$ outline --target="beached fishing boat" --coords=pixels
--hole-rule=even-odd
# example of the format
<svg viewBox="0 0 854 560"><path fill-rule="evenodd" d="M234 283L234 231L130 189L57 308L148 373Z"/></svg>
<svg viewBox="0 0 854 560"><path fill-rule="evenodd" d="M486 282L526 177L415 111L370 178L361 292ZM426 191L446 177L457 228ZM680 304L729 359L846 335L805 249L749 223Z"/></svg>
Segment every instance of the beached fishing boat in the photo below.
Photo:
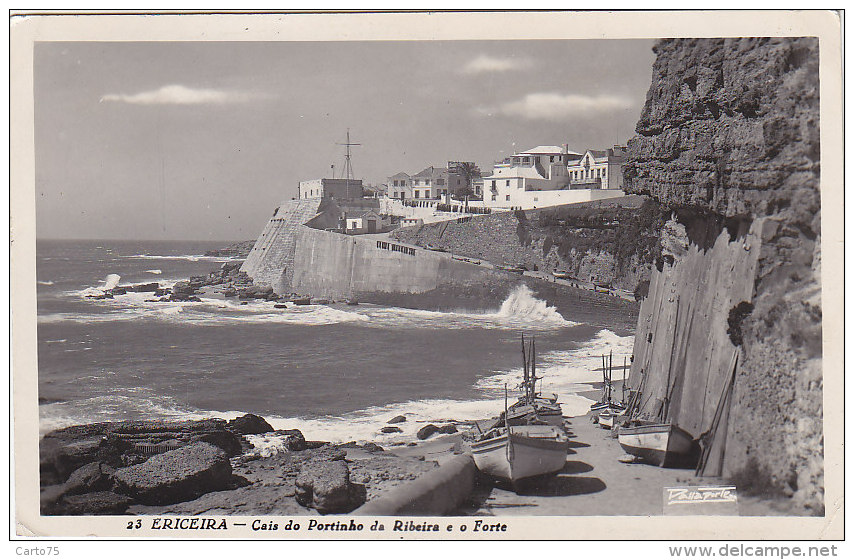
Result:
<svg viewBox="0 0 854 560"><path fill-rule="evenodd" d="M530 425L526 426L508 426L491 430L471 444L472 455L478 469L484 474L513 483L531 477L556 473L564 467L568 451L568 439L562 430L554 426L546 425Z"/></svg>
<svg viewBox="0 0 854 560"><path fill-rule="evenodd" d="M633 426L620 428L618 432L618 439L621 446L626 452L656 465L664 467L685 459L691 453L693 438L689 433L672 423L644 423Z"/></svg>
<svg viewBox="0 0 854 560"><path fill-rule="evenodd" d="M614 425L619 414L607 408L606 410L598 414L598 423L600 427L608 429L612 429Z"/></svg>
<svg viewBox="0 0 854 560"><path fill-rule="evenodd" d="M556 426L563 426L563 413L556 394L551 397L544 397L536 391L536 382L543 377L536 377L536 351L534 339L530 344L530 349L526 352L523 335L522 339L523 381L522 386L524 393L515 404L509 407L507 412L510 425L519 425L543 422Z"/></svg>

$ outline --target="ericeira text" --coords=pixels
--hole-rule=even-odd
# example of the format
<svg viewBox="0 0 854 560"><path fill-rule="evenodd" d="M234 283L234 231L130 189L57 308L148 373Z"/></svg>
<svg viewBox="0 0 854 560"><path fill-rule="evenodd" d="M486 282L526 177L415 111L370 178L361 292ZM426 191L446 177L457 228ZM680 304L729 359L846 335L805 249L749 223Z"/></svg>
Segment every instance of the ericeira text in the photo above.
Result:
<svg viewBox="0 0 854 560"><path fill-rule="evenodd" d="M37 251L40 514L44 516L125 515L126 531L209 531L268 539L384 532L384 538L506 538L519 530L501 516L661 516L673 505L700 515L824 515L820 155L817 39L809 37L735 38L606 41L466 41L442 46L440 41L235 44L223 69L222 53L205 43L90 47L45 42L36 49L35 81L52 86L39 94L40 161L68 168L57 130L84 144L100 122L94 152L121 144L136 157L116 153L115 177L155 181L109 199L134 201L139 193L161 193L158 218L196 220L196 208L178 195L190 176L209 210L203 231L218 231L217 197L245 184L224 210L229 220L248 219L255 239L225 246L225 242L39 239ZM238 93L171 85L150 91L109 93L117 84L94 72L86 74L98 96L71 112L57 92L79 92L80 68L121 68L164 55L196 82L244 83L260 91ZM454 116L465 100L449 99L441 119L421 89L410 90L426 67L439 90L475 101L499 77L503 87ZM49 215L65 178L39 168L41 214ZM386 102L355 114L358 126L307 117L352 113L348 99ZM240 119L259 124L242 132L239 145L196 169L197 161L236 141L227 131ZM175 79L161 64L151 64L128 84ZM348 96L305 86L325 77L347 86ZM294 106L306 115L282 127L283 108ZM623 94L579 95L578 75L588 88ZM453 121L462 138L436 126ZM318 74L310 80L299 79L310 65Z"/></svg>

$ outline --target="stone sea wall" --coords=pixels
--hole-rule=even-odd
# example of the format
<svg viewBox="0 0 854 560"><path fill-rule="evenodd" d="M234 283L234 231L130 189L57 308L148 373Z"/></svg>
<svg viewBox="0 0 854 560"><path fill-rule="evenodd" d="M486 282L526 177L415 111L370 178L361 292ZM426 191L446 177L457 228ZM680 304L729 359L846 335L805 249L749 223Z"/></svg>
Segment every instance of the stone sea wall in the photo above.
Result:
<svg viewBox="0 0 854 560"><path fill-rule="evenodd" d="M405 228L395 231L392 235L403 242L446 249L452 253L499 264L524 264L528 269L549 272L557 270L567 271L580 281L607 284L633 292L638 284L647 280L660 250L658 231L668 216L654 201L636 195L594 202L523 211L494 213L465 219Z"/></svg>
<svg viewBox="0 0 854 560"><path fill-rule="evenodd" d="M651 299L643 305L638 325L632 383L639 383L645 363L659 364L645 371L649 384L661 386L684 341L701 355L686 361L681 400L672 394L669 406L675 419L700 402L719 399L713 389L691 386L693 378L718 381L727 377L736 349L739 359L727 417L714 441L725 442L721 471L746 491L792 496L794 504L815 515L823 512L823 460L820 259L821 225L818 66L818 39L812 38L665 39L656 43L653 78L624 169L627 192L647 195L674 211L676 219L663 234L662 244L676 246L652 277ZM667 333L661 325L676 319L652 301L678 295L694 291L702 297L694 306L694 320L682 319ZM708 423L707 413L703 415L695 430ZM715 302L702 292L715 290ZM659 339L670 335L674 343Z"/></svg>

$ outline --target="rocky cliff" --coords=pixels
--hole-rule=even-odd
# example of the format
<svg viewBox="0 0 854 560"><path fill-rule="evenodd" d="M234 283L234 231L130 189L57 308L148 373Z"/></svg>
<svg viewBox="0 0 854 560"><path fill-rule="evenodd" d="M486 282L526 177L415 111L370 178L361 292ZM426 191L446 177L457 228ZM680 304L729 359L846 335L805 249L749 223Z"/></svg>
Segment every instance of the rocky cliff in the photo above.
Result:
<svg viewBox="0 0 854 560"><path fill-rule="evenodd" d="M651 295L666 283L675 295L690 285L720 288L718 305L729 308L675 325L672 341L648 350L662 363L672 363L676 342L725 331L730 341L706 345L704 366L721 371L705 378L726 378L733 361L721 357L739 354L727 421L715 441L725 441L721 471L746 491L791 496L795 505L817 515L823 511L822 347L820 284L820 212L818 40L811 38L665 39L656 43L653 78L624 169L627 192L648 195L674 211L676 218L662 233L662 246L682 244L682 249L667 253L660 274L654 275ZM671 315L646 305L640 315L636 348L650 344L655 323L674 319ZM755 265L736 267L729 244L755 253ZM732 263L733 280L723 284L711 280L725 264ZM638 383L645 361L637 360L631 376ZM644 375L664 377L667 371L644 371Z"/></svg>

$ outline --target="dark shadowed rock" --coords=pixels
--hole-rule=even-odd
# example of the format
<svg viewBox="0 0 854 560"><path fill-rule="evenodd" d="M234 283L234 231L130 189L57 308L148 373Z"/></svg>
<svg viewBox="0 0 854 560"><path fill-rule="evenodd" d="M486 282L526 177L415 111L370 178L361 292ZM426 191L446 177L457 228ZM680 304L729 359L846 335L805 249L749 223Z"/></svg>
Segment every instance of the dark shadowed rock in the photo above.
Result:
<svg viewBox="0 0 854 560"><path fill-rule="evenodd" d="M193 436L191 442L205 442L216 446L223 450L229 456L234 456L238 455L243 451L242 446L242 438L236 434L225 430L212 432L197 436Z"/></svg>
<svg viewBox="0 0 854 560"><path fill-rule="evenodd" d="M125 513L132 500L127 496L108 491L101 491L75 495L67 495L62 498L58 505L58 511L54 514L63 515L117 515Z"/></svg>
<svg viewBox="0 0 854 560"><path fill-rule="evenodd" d="M154 292L160 288L159 283L153 282L149 283L138 284L124 287L129 291L140 292Z"/></svg>
<svg viewBox="0 0 854 560"><path fill-rule="evenodd" d="M276 430L271 432L278 436L285 436L285 441L290 451L301 451L306 449L309 447L302 433L296 429L290 430Z"/></svg>
<svg viewBox="0 0 854 560"><path fill-rule="evenodd" d="M295 495L297 502L304 506L314 508L320 513L346 513L352 511L364 503L366 498L364 486L354 484L350 481L349 470L345 461L341 460L328 461L321 459L315 459L303 465L295 484Z"/></svg>
<svg viewBox="0 0 854 560"><path fill-rule="evenodd" d="M424 440L428 438L439 431L439 427L433 424L429 424L418 430L417 435L418 439Z"/></svg>
<svg viewBox="0 0 854 560"><path fill-rule="evenodd" d="M388 421L387 423L392 424L402 423L407 421L406 417L402 415L398 415Z"/></svg>
<svg viewBox="0 0 854 560"><path fill-rule="evenodd" d="M69 477L65 484L65 494L82 494L110 490L113 484L112 476L115 472L115 469L106 464L93 462L85 465L74 471Z"/></svg>
<svg viewBox="0 0 854 560"><path fill-rule="evenodd" d="M208 443L200 442L155 456L141 464L119 469L115 473L114 478L119 489L145 504L167 504L190 500L209 492L229 488L231 480L231 466L225 451Z"/></svg>
<svg viewBox="0 0 854 560"><path fill-rule="evenodd" d="M458 430L454 424L448 424L439 428L438 432L442 434L450 434L457 433Z"/></svg>
<svg viewBox="0 0 854 560"><path fill-rule="evenodd" d="M402 429L398 427L394 426L386 426L381 428L380 432L388 434L389 433L402 433Z"/></svg>
<svg viewBox="0 0 854 560"><path fill-rule="evenodd" d="M246 435L261 434L271 432L275 429L263 418L254 414L246 414L228 422L226 426L230 430L240 434Z"/></svg>

